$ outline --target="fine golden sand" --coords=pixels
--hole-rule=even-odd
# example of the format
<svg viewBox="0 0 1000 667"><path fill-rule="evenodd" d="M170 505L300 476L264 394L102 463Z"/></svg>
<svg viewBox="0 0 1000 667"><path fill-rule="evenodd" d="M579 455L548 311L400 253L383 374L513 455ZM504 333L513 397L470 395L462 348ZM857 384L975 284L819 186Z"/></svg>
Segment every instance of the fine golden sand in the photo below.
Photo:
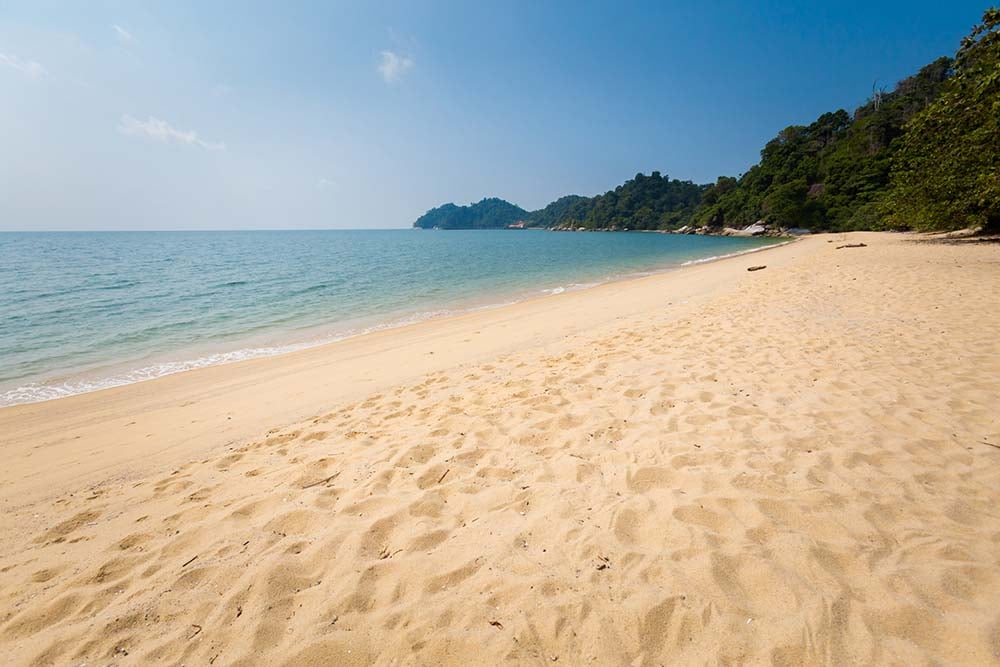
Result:
<svg viewBox="0 0 1000 667"><path fill-rule="evenodd" d="M753 255L382 333L295 354L198 371L59 401L0 410L0 504L0 657L9 665L113 665L594 664L607 665L1000 664L1000 245L937 245L901 235L852 234L814 237Z"/></svg>

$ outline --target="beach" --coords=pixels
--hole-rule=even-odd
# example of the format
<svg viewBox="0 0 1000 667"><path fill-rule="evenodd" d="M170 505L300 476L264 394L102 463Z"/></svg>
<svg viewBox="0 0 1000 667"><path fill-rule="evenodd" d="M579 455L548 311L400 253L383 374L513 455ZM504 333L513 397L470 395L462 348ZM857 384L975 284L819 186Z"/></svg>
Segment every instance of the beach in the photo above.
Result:
<svg viewBox="0 0 1000 667"><path fill-rule="evenodd" d="M0 653L12 665L689 664L1000 664L1000 285L1000 244L946 244L907 234L821 234L749 255L406 326L282 355L205 368L67 398L0 409L0 508Z"/></svg>

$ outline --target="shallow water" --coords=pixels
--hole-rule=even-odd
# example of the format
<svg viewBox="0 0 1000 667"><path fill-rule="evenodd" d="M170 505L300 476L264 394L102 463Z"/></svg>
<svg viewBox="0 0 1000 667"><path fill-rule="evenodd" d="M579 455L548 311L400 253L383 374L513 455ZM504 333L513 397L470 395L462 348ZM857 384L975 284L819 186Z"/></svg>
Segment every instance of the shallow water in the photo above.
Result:
<svg viewBox="0 0 1000 667"><path fill-rule="evenodd" d="M560 233L537 231L495 231L340 230L325 231L26 233L0 233L0 406L36 401L147 379L190 368L273 354L444 314L516 301L761 247L775 240L631 233Z"/></svg>

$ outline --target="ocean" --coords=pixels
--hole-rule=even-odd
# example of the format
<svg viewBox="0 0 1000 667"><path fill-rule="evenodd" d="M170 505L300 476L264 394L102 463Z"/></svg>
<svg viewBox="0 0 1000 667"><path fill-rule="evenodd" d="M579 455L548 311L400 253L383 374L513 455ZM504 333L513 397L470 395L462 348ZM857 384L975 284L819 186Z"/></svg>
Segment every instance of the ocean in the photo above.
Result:
<svg viewBox="0 0 1000 667"><path fill-rule="evenodd" d="M194 368L275 354L439 316L501 305L529 298L665 270L690 263L760 248L776 240L635 233L564 233L536 231L313 230L307 231L0 233L0 406L45 400L140 381Z"/></svg>

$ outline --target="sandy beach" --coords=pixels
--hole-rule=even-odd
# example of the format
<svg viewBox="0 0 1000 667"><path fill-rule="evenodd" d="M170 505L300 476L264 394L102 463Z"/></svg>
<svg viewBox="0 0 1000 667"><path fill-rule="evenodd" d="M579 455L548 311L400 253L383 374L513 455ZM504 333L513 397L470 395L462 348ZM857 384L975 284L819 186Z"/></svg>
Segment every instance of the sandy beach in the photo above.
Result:
<svg viewBox="0 0 1000 667"><path fill-rule="evenodd" d="M914 235L856 233L814 236L759 253L374 334L277 357L209 368L55 401L0 409L0 654L9 665L387 665L494 664L623 665L1000 664L1000 244L934 244Z"/></svg>

